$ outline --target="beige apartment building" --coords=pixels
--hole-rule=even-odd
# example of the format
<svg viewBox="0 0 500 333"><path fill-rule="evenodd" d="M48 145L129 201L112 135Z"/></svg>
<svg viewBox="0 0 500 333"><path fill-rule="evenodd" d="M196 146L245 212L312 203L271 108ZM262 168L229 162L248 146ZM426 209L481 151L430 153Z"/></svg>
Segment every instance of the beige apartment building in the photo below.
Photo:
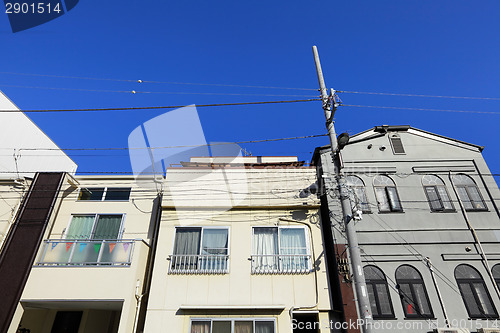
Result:
<svg viewBox="0 0 500 333"><path fill-rule="evenodd" d="M8 330L9 333L22 332L38 333L53 332L97 333L124 332L260 333L295 332L309 322L323 323L312 332L328 332L332 311L319 214L319 201L315 193L316 173L314 168L306 167L294 157L241 157L235 158L193 158L179 167L167 169L167 175L160 180L138 181L131 176L75 176L63 173L41 243ZM34 184L41 181L35 177Z"/></svg>

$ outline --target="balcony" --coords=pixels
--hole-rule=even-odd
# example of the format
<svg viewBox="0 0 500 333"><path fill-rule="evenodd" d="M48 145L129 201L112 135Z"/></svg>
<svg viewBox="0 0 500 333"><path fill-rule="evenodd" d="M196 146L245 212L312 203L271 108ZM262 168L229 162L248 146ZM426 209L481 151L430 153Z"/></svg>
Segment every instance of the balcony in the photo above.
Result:
<svg viewBox="0 0 500 333"><path fill-rule="evenodd" d="M170 260L169 274L224 274L229 272L228 267L229 255L171 255L168 260Z"/></svg>
<svg viewBox="0 0 500 333"><path fill-rule="evenodd" d="M302 254L294 255L251 255L251 274L305 274L311 272L311 256Z"/></svg>
<svg viewBox="0 0 500 333"><path fill-rule="evenodd" d="M39 266L131 266L132 255L135 244L135 240L45 240L39 260L34 265Z"/></svg>

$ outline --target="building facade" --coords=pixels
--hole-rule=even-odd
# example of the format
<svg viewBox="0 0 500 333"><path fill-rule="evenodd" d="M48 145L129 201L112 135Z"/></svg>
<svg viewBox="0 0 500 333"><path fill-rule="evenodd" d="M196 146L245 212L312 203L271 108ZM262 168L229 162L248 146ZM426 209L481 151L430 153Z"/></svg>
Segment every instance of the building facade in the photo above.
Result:
<svg viewBox="0 0 500 333"><path fill-rule="evenodd" d="M498 208L500 204L500 191L481 154L481 147L406 126L380 126L352 136L342 151L342 167L352 206L351 223L356 223L357 236L362 253L363 269L373 317L373 332L428 332L446 328L446 332L482 332L481 329L498 327L497 321L500 308L500 297L497 284L500 279L500 214ZM329 217L332 224L323 229L333 256L329 261L338 277L330 287L337 299L342 298L344 318L348 321L354 321L359 317L352 301L354 295L351 276L354 272L349 263L337 182L329 146L316 149L313 159L316 163L320 185L324 220Z"/></svg>

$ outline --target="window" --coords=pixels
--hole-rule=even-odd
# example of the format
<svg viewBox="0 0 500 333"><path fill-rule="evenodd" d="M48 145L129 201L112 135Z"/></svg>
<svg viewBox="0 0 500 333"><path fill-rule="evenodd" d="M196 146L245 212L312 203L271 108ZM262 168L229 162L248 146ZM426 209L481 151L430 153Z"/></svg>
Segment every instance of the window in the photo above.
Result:
<svg viewBox="0 0 500 333"><path fill-rule="evenodd" d="M81 188L78 198L79 201L128 201L130 196L131 188L108 187L108 188L103 187L95 188Z"/></svg>
<svg viewBox="0 0 500 333"><path fill-rule="evenodd" d="M444 183L440 178L434 175L424 175L422 178L422 184L424 188L430 207L432 211L454 211L453 205L450 199Z"/></svg>
<svg viewBox="0 0 500 333"><path fill-rule="evenodd" d="M500 287L500 264L495 264L497 265L493 266L492 271L493 276L498 287L499 289Z"/></svg>
<svg viewBox="0 0 500 333"><path fill-rule="evenodd" d="M377 175L374 179L374 187L379 209L380 212L402 212L403 210L401 204L394 181L387 176L383 175Z"/></svg>
<svg viewBox="0 0 500 333"><path fill-rule="evenodd" d="M52 326L51 333L57 333L61 332L70 333L78 333L82 316L84 311L57 311L54 321Z"/></svg>
<svg viewBox="0 0 500 333"><path fill-rule="evenodd" d="M425 287L424 282L419 272L414 267L407 265L401 265L396 271L396 281L398 285L400 297L405 315L406 318L432 318L433 315L428 296Z"/></svg>
<svg viewBox="0 0 500 333"><path fill-rule="evenodd" d="M307 241L306 232L304 227L254 227L253 232L252 273L256 274L265 273L306 273L310 271L311 267L311 259L309 254Z"/></svg>
<svg viewBox="0 0 500 333"><path fill-rule="evenodd" d="M364 212L371 212L370 207L367 199L364 182L358 177L353 175L348 175L350 176L346 176L346 185L351 189L350 193L351 201L354 205L353 206L358 208Z"/></svg>
<svg viewBox="0 0 500 333"><path fill-rule="evenodd" d="M475 183L472 178L464 174L458 174L453 176L453 182L457 190L458 196L462 203L464 207L467 211L476 211L487 210L485 203Z"/></svg>
<svg viewBox="0 0 500 333"><path fill-rule="evenodd" d="M192 319L190 333L276 333L275 324L275 320L271 319L219 319Z"/></svg>
<svg viewBox="0 0 500 333"><path fill-rule="evenodd" d="M390 142L393 150L394 155L405 154L405 150L400 136L398 135L400 134L391 134L389 137Z"/></svg>
<svg viewBox="0 0 500 333"><path fill-rule="evenodd" d="M471 319L484 318L497 318L497 312L493 305L492 300L487 290L484 282L479 272L474 268L468 265L463 264L456 267L455 272L455 277L468 313Z"/></svg>
<svg viewBox="0 0 500 333"><path fill-rule="evenodd" d="M170 273L228 273L228 241L228 228L196 227L180 227L176 229L173 254L170 259L171 260Z"/></svg>
<svg viewBox="0 0 500 333"><path fill-rule="evenodd" d="M364 273L366 281L366 284L370 301L372 313L374 319L390 318L394 318L394 313L388 287L387 281L384 273L379 268L370 265L364 267Z"/></svg>
<svg viewBox="0 0 500 333"><path fill-rule="evenodd" d="M116 240L120 238L120 233L124 215L120 214L94 214L90 215L74 215L66 232L65 238L75 240Z"/></svg>

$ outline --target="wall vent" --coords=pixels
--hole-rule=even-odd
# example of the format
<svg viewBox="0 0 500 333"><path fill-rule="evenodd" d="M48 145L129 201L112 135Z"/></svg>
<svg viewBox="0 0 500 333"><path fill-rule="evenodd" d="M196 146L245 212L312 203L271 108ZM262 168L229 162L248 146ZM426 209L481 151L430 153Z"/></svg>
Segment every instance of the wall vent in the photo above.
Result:
<svg viewBox="0 0 500 333"><path fill-rule="evenodd" d="M405 150L403 146L403 144L401 138L398 134L391 134L389 137L390 141L393 151L394 154L405 154Z"/></svg>

